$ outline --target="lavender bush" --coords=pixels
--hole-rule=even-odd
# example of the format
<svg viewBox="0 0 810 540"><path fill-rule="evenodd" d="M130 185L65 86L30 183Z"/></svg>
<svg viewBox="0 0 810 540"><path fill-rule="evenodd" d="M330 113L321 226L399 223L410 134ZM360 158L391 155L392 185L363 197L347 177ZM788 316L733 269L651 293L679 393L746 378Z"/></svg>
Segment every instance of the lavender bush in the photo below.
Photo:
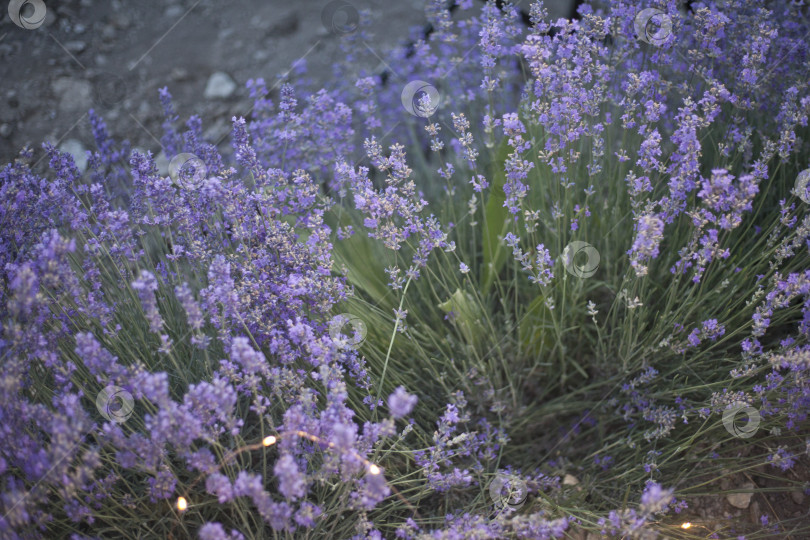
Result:
<svg viewBox="0 0 810 540"><path fill-rule="evenodd" d="M347 57L329 89L310 89L302 62L276 91L262 79L248 82L256 104L249 119L234 117L230 153L222 156L196 116L181 125L167 88L159 96L165 112L163 148L173 163L168 176L159 174L153 158L111 138L101 117L90 115L97 147L83 176L69 156L46 144L49 172L39 172L29 148L0 171L1 370L0 529L3 538L112 537L228 539L274 537L383 538L586 538L586 533L626 538L801 537L810 533L807 519L765 509L755 525L737 515L705 519L699 508L702 496L740 491L726 481L754 475L782 480L771 493L810 492L808 472L810 389L810 220L807 184L794 180L807 167L810 58L807 9L799 2L738 1L583 4L576 20L549 21L540 1L524 12L515 6L459 0L451 7L434 0L425 9L433 31L385 57L385 76L372 72L363 24L341 38Z"/></svg>

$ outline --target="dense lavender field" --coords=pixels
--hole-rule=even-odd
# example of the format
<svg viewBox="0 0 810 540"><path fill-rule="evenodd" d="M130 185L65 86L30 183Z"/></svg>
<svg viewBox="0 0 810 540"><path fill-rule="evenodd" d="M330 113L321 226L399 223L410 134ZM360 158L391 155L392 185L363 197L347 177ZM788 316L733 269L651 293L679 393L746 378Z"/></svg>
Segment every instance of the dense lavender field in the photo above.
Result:
<svg viewBox="0 0 810 540"><path fill-rule="evenodd" d="M603 0L579 4L572 18L552 18L541 2L425 1L424 21L403 45L381 52L369 46L372 13L345 0L334 0L319 12L323 30L339 43L341 59L329 75L309 70L305 54L273 79L249 79L250 112L234 111L227 136L217 136L164 86L153 98L162 110L161 157L134 147L93 108L86 116L96 147L76 156L49 142L16 150L0 168L0 538L400 538L405 539L810 538L810 129L810 13L803 1L743 0L704 2ZM14 32L42 31L50 1L10 0L9 15Z"/></svg>

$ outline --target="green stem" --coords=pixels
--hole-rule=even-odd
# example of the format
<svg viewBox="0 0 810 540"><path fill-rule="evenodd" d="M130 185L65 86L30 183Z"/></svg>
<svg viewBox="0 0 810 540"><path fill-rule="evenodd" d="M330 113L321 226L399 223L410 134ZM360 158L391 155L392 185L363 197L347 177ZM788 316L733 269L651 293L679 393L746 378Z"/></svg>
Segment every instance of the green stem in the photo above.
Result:
<svg viewBox="0 0 810 540"><path fill-rule="evenodd" d="M376 401L379 401L382 391L388 364L399 324L400 319L397 317L395 320L395 324L392 333L385 359ZM401 299L399 304L398 311L401 311L403 306L408 287L413 277L409 277L404 287ZM378 410L376 407L375 412Z"/></svg>

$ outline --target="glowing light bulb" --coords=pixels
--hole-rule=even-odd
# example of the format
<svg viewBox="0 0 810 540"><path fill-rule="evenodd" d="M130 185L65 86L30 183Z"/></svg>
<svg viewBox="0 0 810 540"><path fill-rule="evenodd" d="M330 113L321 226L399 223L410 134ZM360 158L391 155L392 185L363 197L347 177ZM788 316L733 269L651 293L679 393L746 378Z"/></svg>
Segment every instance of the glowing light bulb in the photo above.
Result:
<svg viewBox="0 0 810 540"><path fill-rule="evenodd" d="M686 529L687 529L691 528L692 524L689 522L684 522L681 526L681 528Z"/></svg>
<svg viewBox="0 0 810 540"><path fill-rule="evenodd" d="M188 506L188 504L185 498L181 496L177 500L177 509L182 512L186 510Z"/></svg>
<svg viewBox="0 0 810 540"><path fill-rule="evenodd" d="M375 464L371 464L369 467L369 471L372 475L376 475L381 473L380 468Z"/></svg>
<svg viewBox="0 0 810 540"><path fill-rule="evenodd" d="M264 438L262 442L265 447L268 447L276 443L277 440L276 437L271 435Z"/></svg>

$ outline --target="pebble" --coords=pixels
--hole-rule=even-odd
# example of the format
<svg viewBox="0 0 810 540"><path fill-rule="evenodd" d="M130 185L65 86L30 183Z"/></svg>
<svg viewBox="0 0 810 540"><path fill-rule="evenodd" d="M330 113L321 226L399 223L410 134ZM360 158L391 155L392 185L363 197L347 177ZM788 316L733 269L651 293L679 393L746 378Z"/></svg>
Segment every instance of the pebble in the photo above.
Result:
<svg viewBox="0 0 810 540"><path fill-rule="evenodd" d="M170 74L170 78L175 81L185 81L190 79L190 73L185 69L181 67L174 67Z"/></svg>
<svg viewBox="0 0 810 540"><path fill-rule="evenodd" d="M106 40L112 40L116 38L117 32L114 26L110 24L107 24L102 27L101 34L102 38Z"/></svg>
<svg viewBox="0 0 810 540"><path fill-rule="evenodd" d="M745 509L749 507L752 498L754 494L753 491L746 491L748 492L731 493L726 496L729 503L733 506L740 509ZM745 485L741 486L741 489L752 489L756 486L747 482Z"/></svg>
<svg viewBox="0 0 810 540"><path fill-rule="evenodd" d="M204 97L208 99L227 98L231 96L236 89L237 85L230 76L223 72L215 72L210 77L207 82L204 93Z"/></svg>
<svg viewBox="0 0 810 540"><path fill-rule="evenodd" d="M79 140L70 138L63 141L58 148L60 151L69 153L73 156L76 166L80 172L84 173L87 168L87 164L88 160L86 154L86 149L82 143Z"/></svg>
<svg viewBox="0 0 810 540"><path fill-rule="evenodd" d="M265 31L265 36L270 37L284 37L294 33L298 30L299 24L299 18L297 12L294 11L273 21L272 21Z"/></svg>
<svg viewBox="0 0 810 540"><path fill-rule="evenodd" d="M791 491L790 494L793 501L798 505L802 505L804 502L805 497L802 491Z"/></svg>
<svg viewBox="0 0 810 540"><path fill-rule="evenodd" d="M81 53L87 48L87 44L83 41L77 40L73 40L65 42L65 47L69 52L74 53Z"/></svg>
<svg viewBox="0 0 810 540"><path fill-rule="evenodd" d="M164 17L168 19L176 19L183 15L184 10L181 6L177 5L172 5L167 8L164 13Z"/></svg>
<svg viewBox="0 0 810 540"><path fill-rule="evenodd" d="M577 485L580 481L574 476L566 473L563 479L563 485Z"/></svg>
<svg viewBox="0 0 810 540"><path fill-rule="evenodd" d="M53 92L59 99L60 110L65 111L80 111L84 112L92 106L92 86L88 81L66 77L62 77L52 81L51 88Z"/></svg>
<svg viewBox="0 0 810 540"><path fill-rule="evenodd" d="M0 136L4 138L8 138L11 134L12 130L9 124L3 123L4 124L0 124Z"/></svg>
<svg viewBox="0 0 810 540"><path fill-rule="evenodd" d="M111 21L116 27L120 29L124 29L128 28L131 24L131 20L129 16L125 13L121 12L122 13L117 13L112 16Z"/></svg>
<svg viewBox="0 0 810 540"><path fill-rule="evenodd" d="M749 506L750 519L751 523L756 524L760 524L760 519L761 513L759 504L756 500Z"/></svg>

